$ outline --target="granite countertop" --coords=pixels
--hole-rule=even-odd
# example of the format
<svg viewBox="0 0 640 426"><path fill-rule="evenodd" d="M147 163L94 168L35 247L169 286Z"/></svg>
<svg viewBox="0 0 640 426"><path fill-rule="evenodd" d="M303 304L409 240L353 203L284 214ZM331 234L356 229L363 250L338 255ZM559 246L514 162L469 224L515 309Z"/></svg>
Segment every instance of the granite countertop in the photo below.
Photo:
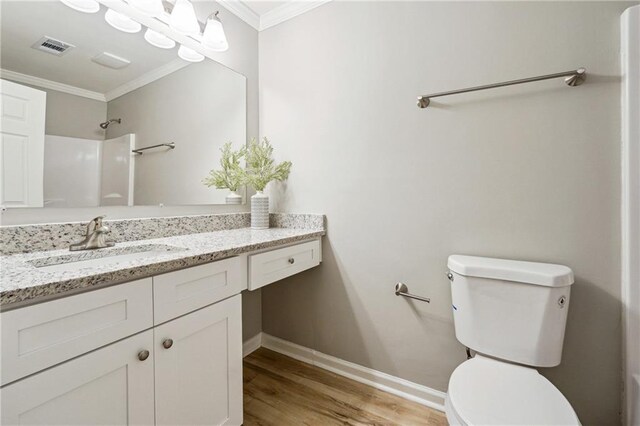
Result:
<svg viewBox="0 0 640 426"><path fill-rule="evenodd" d="M265 230L253 230L249 228L235 229L118 243L115 247L96 250L71 252L67 249L0 256L0 307L4 310L38 302L40 298L58 297L65 293L100 286L119 283L150 276L258 250L311 239L325 234L324 229L281 228L272 228ZM104 258L107 252L126 254L151 250L159 254L149 257L113 262L101 262L78 269L61 267L46 271L38 267L54 265L61 256L81 256L83 260Z"/></svg>

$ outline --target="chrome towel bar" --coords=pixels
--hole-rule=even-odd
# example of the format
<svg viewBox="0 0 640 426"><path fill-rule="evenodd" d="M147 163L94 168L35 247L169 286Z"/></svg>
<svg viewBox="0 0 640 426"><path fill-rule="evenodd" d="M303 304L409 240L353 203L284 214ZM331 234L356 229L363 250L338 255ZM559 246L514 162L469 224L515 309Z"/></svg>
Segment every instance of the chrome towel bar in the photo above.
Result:
<svg viewBox="0 0 640 426"><path fill-rule="evenodd" d="M427 95L419 96L417 104L419 108L426 108L430 103L431 98L471 92L507 86L558 78L565 77L565 83L570 86L573 87L581 85L586 79L586 68L579 68L574 70L551 74L527 78L479 86L472 87L456 90L437 93Z"/></svg>
<svg viewBox="0 0 640 426"><path fill-rule="evenodd" d="M398 296L402 296L418 300L425 302L430 303L430 298L415 295L408 293L408 288L405 284L400 282L396 284L395 289L395 295Z"/></svg>
<svg viewBox="0 0 640 426"><path fill-rule="evenodd" d="M141 148L132 150L132 152L141 155L143 154L142 150L143 151L159 147L167 147L171 149L175 149L175 143L172 142L170 143L159 144L155 145Z"/></svg>

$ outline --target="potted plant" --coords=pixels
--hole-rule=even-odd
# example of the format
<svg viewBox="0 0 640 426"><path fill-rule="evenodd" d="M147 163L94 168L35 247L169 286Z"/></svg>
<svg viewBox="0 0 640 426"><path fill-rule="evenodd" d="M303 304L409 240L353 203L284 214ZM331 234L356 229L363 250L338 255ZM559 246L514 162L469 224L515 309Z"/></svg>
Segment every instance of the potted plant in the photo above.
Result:
<svg viewBox="0 0 640 426"><path fill-rule="evenodd" d="M291 161L286 161L276 164L272 156L273 152L273 148L267 138L263 138L262 143L253 138L249 143L246 153L246 182L256 190L256 194L251 197L251 225L252 229L267 229L269 226L269 196L262 193L270 181L283 181L287 179L292 165Z"/></svg>
<svg viewBox="0 0 640 426"><path fill-rule="evenodd" d="M209 174L202 182L208 187L214 186L219 189L229 189L230 193L226 196L225 200L227 204L242 204L242 196L237 193L238 189L245 184L246 179L246 175L241 165L241 159L247 154L247 148L243 147L235 152L232 148L231 142L226 142L220 150L222 154L220 162L221 170L211 170Z"/></svg>

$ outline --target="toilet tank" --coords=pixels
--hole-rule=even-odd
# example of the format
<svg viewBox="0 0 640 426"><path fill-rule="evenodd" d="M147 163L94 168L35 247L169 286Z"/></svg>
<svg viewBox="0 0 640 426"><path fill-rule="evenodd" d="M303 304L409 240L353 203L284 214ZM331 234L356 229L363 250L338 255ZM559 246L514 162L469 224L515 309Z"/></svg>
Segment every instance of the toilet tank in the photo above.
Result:
<svg viewBox="0 0 640 426"><path fill-rule="evenodd" d="M570 286L574 281L572 269L559 265L460 255L451 255L448 260L450 274L454 320L456 336L461 343L477 352L524 365L540 367L551 367L560 364L570 297Z"/></svg>

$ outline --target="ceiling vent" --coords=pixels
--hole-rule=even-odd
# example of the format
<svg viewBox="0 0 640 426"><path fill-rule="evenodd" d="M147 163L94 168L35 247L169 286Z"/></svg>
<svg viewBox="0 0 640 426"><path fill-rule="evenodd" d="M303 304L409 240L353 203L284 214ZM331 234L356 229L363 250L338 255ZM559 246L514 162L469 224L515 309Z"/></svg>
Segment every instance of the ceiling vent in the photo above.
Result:
<svg viewBox="0 0 640 426"><path fill-rule="evenodd" d="M107 52L104 52L90 59L94 62L100 65L113 69L119 69L123 68L127 66L132 62L126 59Z"/></svg>
<svg viewBox="0 0 640 426"><path fill-rule="evenodd" d="M32 48L48 53L58 56L63 56L67 52L75 47L75 46L65 42L46 36L44 36L31 46Z"/></svg>

